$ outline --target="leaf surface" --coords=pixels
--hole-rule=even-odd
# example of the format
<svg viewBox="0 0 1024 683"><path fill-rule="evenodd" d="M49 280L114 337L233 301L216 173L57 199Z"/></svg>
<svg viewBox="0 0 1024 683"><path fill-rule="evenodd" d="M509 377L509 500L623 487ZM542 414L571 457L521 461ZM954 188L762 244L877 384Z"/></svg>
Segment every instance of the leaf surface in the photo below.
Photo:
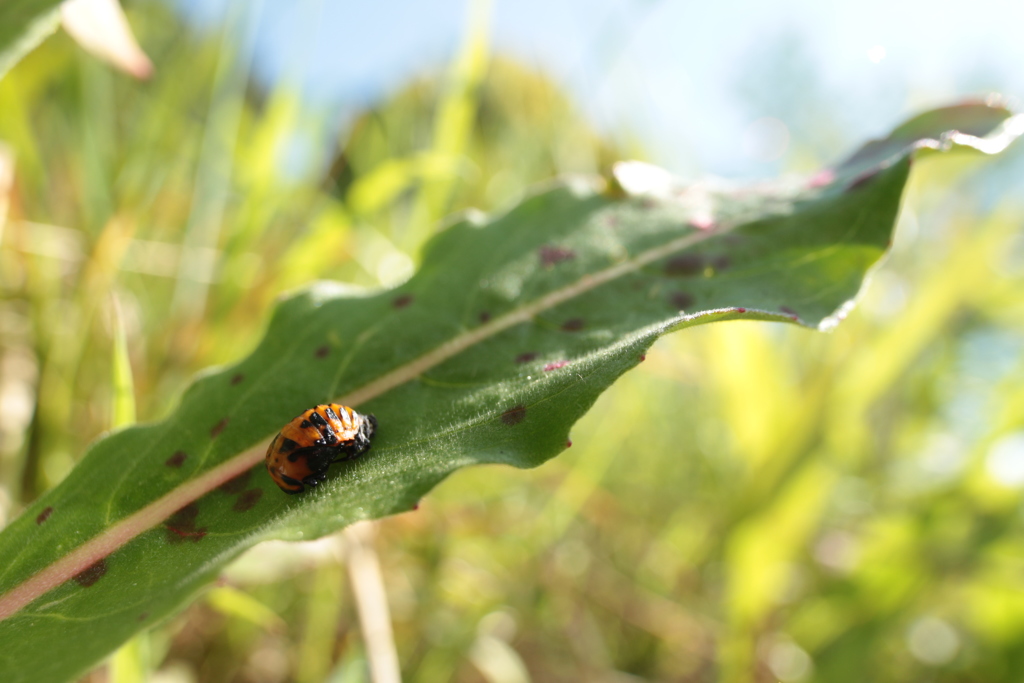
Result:
<svg viewBox="0 0 1024 683"><path fill-rule="evenodd" d="M624 164L609 189L594 182L561 182L540 188L502 216L458 220L428 243L419 273L395 290L367 293L324 281L281 301L257 350L236 365L205 373L184 393L177 411L161 422L121 430L96 442L66 480L31 506L0 537L0 681L64 681L85 670L137 631L171 614L213 578L226 562L262 539L312 539L357 521L407 510L458 467L488 462L533 468L564 450L571 426L615 379L637 364L658 336L693 325L732 319L776 320L826 328L844 314L868 272L888 247L915 149L969 145L991 152L1019 133L1020 119L1001 107L970 104L938 110L896 130L892 138L871 143L844 163L813 178L737 188L708 183L684 186L648 165ZM333 466L328 482L300 496L285 496L267 476L262 463L265 446L283 424L307 408L332 399L376 415L380 425L371 451L358 460ZM965 120L980 121L966 137L949 134Z"/></svg>

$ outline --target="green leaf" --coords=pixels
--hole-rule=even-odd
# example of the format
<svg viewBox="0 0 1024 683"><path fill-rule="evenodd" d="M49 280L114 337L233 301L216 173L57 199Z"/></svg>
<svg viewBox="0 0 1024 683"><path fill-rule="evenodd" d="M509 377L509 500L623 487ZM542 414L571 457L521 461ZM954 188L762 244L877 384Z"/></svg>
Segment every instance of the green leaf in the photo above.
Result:
<svg viewBox="0 0 1024 683"><path fill-rule="evenodd" d="M187 389L177 410L163 422L126 429L95 442L75 471L0 533L0 671L2 681L65 681L87 668L134 633L178 609L244 549L266 538L311 539L353 522L408 510L438 482L459 467L486 462L533 468L564 450L571 426L615 379L638 363L658 336L696 324L735 319L788 321L819 329L836 323L889 243L915 148L966 145L990 151L1019 133L1021 118L998 106L971 104L943 110L867 147L845 163L813 178L737 189L708 183L685 187L651 166L624 163L609 190L593 182L559 182L537 190L502 216L458 220L428 244L419 273L392 292L358 292L336 283L317 283L279 303L259 348L235 366L208 372ZM283 495L262 469L263 450L277 430L300 411L331 399L375 414L380 424L372 451L358 460L333 466L328 482L300 496ZM947 134L965 118L988 121L966 137Z"/></svg>
<svg viewBox="0 0 1024 683"><path fill-rule="evenodd" d="M4 0L0 5L0 79L4 76L20 59L56 30L60 23L59 0Z"/></svg>

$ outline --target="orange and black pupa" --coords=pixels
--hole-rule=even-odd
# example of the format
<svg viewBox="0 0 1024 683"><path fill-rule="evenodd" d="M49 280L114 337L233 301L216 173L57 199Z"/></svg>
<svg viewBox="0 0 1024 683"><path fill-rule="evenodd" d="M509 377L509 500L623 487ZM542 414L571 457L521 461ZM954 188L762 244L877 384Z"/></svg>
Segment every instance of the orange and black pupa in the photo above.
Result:
<svg viewBox="0 0 1024 683"><path fill-rule="evenodd" d="M291 494L303 493L306 486L316 486L325 480L329 466L333 463L353 459L368 451L377 426L376 418L372 415L362 415L349 407L337 404L321 404L305 411L287 424L270 444L266 456L266 467L271 477L284 492Z"/></svg>

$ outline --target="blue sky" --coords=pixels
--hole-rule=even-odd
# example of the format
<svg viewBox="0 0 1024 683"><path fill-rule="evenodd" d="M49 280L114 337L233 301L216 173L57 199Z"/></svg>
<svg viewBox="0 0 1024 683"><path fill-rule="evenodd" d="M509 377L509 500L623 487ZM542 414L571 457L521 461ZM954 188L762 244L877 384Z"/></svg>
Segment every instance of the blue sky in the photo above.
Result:
<svg viewBox="0 0 1024 683"><path fill-rule="evenodd" d="M801 163L794 150L801 146L823 159L833 159L866 137L879 134L923 108L996 90L1018 98L1024 89L1024 2L1007 0L903 2L896 0L859 0L855 2L722 0L712 3L647 0L493 0L491 37L496 51L538 67L560 83L591 121L610 135L639 142L651 159L682 175L713 173L733 178L765 177ZM465 0L378 0L372 2L293 0L287 3L245 2L244 6L259 13L254 69L257 78L269 84L285 76L302 81L309 104L336 110L340 118L398 88L419 73L442 70L460 42L467 9ZM198 26L216 29L230 0L176 0L186 16Z"/></svg>

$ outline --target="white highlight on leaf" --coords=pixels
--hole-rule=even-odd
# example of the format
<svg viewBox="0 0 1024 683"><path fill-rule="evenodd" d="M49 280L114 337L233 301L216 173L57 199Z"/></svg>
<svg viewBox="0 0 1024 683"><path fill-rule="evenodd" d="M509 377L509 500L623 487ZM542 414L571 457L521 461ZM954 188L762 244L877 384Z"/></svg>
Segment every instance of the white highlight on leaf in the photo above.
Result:
<svg viewBox="0 0 1024 683"><path fill-rule="evenodd" d="M829 332L836 328L849 314L855 308L856 304L855 299L850 299L845 302L836 312L821 321L818 326L818 330L824 332Z"/></svg>
<svg viewBox="0 0 1024 683"><path fill-rule="evenodd" d="M986 154L994 155L1003 151L1007 146L1024 133L1024 114L1018 114L1007 119L993 132L984 138L973 136L955 131L947 136L943 136L943 139L955 144L970 146Z"/></svg>
<svg viewBox="0 0 1024 683"><path fill-rule="evenodd" d="M629 194L638 196L645 195L664 197L669 195L678 181L666 170L649 163L638 161L623 161L613 165L613 175L623 189Z"/></svg>

